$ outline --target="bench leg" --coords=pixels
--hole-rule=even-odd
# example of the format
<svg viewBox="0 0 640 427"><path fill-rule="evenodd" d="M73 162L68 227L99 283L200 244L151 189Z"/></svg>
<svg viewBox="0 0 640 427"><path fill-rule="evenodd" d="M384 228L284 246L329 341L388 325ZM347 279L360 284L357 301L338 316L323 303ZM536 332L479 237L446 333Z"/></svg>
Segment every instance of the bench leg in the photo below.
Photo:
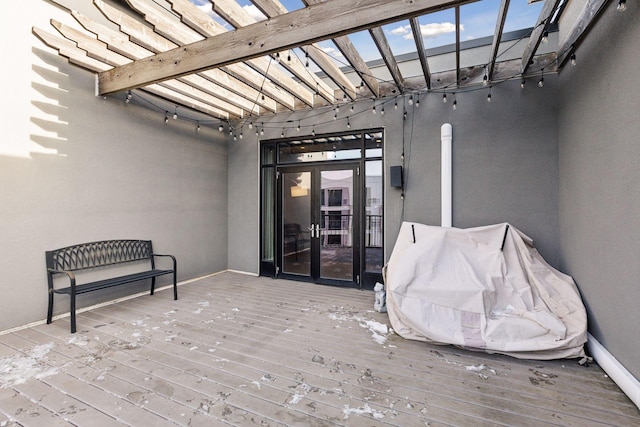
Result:
<svg viewBox="0 0 640 427"><path fill-rule="evenodd" d="M175 270L174 269L173 278L173 284L174 296L174 300L176 300L178 299L177 290L177 274Z"/></svg>
<svg viewBox="0 0 640 427"><path fill-rule="evenodd" d="M48 301L47 320L47 324L51 324L52 320L53 308L53 292L50 291L48 297Z"/></svg>
<svg viewBox="0 0 640 427"><path fill-rule="evenodd" d="M151 284L150 295L154 295L155 285L155 277L152 277L151 280Z"/></svg>
<svg viewBox="0 0 640 427"><path fill-rule="evenodd" d="M76 333L76 307L75 294L71 293L73 294L70 294L70 315L71 329L71 333Z"/></svg>

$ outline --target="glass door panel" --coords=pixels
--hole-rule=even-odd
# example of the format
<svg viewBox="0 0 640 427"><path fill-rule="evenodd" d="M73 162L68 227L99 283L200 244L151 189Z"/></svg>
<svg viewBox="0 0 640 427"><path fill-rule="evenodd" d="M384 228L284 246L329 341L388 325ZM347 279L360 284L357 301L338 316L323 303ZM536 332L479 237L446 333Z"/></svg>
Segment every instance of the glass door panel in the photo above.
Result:
<svg viewBox="0 0 640 427"><path fill-rule="evenodd" d="M330 279L353 281L354 259L354 231L353 227L354 211L354 173L353 169L339 170L320 170L320 233L319 239L320 249L320 277Z"/></svg>
<svg viewBox="0 0 640 427"><path fill-rule="evenodd" d="M282 203L281 226L282 233L281 237L282 273L311 276L311 240L310 236L312 199L311 194L311 170L301 172L282 172Z"/></svg>

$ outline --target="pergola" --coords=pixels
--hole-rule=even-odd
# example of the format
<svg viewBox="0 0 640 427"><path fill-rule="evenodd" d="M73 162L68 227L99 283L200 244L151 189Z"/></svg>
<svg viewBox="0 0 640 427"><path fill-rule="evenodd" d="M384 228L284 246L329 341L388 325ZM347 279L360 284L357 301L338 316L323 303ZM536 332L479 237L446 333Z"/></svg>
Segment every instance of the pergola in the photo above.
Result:
<svg viewBox="0 0 640 427"><path fill-rule="evenodd" d="M67 10L80 26L71 26L52 19L51 24L59 35L34 27L34 34L72 63L96 73L98 96L127 92L130 100L132 90L146 91L174 104L223 121L243 123L263 115L339 105L343 103L425 92L453 92L516 78L524 80L532 76L561 71L608 2L604 0L590 1L577 17L571 31L552 52L540 53L541 43L562 17L567 2L562 0L546 0L534 27L526 29L518 41L519 58L501 60L501 49L513 49L515 43L503 47L502 36L511 1L501 0L489 56L471 67L461 62L461 35L460 8L469 0L365 0L356 2L349 0L303 0L306 7L290 12L277 0L254 0L253 4L264 14L266 20L258 21L234 0L211 0L212 13L208 13L188 0L125 0L120 7L98 0L93 3L112 25L105 25L74 10ZM444 71L431 72L419 21L421 15L452 8L455 13L455 55ZM381 25L408 19L415 44L420 73L416 75L403 75ZM380 54L391 80L378 78L350 40L350 34L367 29ZM316 43L331 39L344 58L345 66L341 66Z"/></svg>

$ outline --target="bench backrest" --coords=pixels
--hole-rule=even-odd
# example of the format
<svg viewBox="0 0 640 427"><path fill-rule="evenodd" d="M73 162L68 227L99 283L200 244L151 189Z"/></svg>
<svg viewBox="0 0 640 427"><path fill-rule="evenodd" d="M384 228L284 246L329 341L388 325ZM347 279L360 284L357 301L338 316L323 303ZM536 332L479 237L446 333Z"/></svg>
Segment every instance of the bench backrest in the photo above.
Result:
<svg viewBox="0 0 640 427"><path fill-rule="evenodd" d="M75 245L46 252L46 260L47 268L58 270L63 270L74 271L117 264L143 260L150 260L154 269L152 244L150 240L108 240Z"/></svg>

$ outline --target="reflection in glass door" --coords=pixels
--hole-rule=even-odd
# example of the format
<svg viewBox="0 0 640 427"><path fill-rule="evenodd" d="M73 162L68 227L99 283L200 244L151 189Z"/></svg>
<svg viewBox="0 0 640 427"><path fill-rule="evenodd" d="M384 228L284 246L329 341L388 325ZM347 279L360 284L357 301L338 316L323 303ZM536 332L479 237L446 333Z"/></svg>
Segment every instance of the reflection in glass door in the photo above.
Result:
<svg viewBox="0 0 640 427"><path fill-rule="evenodd" d="M281 220L282 228L281 244L282 260L282 273L310 276L311 270L311 171L305 171L300 172L283 172L281 176L282 188L282 216Z"/></svg>
<svg viewBox="0 0 640 427"><path fill-rule="evenodd" d="M345 170L326 170L320 171L321 182L320 225L320 277L330 279L353 281L353 272L354 258L353 254L354 240L354 233L353 226L354 212L353 193L354 189L353 180L353 169Z"/></svg>
<svg viewBox="0 0 640 427"><path fill-rule="evenodd" d="M301 276L317 282L336 284L357 284L359 264L359 242L358 187L356 181L357 164L335 165L285 167L280 169L280 244L281 274Z"/></svg>

